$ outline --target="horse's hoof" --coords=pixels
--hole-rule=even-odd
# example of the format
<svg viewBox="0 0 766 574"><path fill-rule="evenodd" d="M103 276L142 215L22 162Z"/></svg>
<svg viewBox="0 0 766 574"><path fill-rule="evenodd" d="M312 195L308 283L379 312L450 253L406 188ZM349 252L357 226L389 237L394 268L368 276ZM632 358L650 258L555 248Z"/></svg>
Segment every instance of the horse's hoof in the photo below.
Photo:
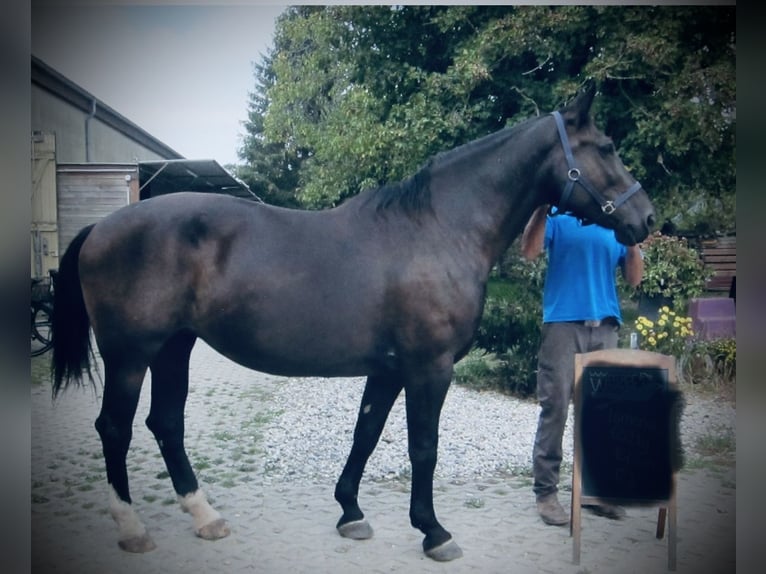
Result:
<svg viewBox="0 0 766 574"><path fill-rule="evenodd" d="M148 534L144 534L142 535L118 541L118 545L122 550L133 553L145 553L155 549L156 545Z"/></svg>
<svg viewBox="0 0 766 574"><path fill-rule="evenodd" d="M337 529L341 536L352 539L359 540L371 539L373 535L373 530L369 523L364 519L361 520L353 521L343 524L337 526Z"/></svg>
<svg viewBox="0 0 766 574"><path fill-rule="evenodd" d="M200 528L196 533L197 536L205 540L217 540L228 536L231 532L229 526L223 518L220 518Z"/></svg>
<svg viewBox="0 0 766 574"><path fill-rule="evenodd" d="M462 550L452 538L451 538L440 545L425 551L426 556L436 561L443 562L454 560L463 556Z"/></svg>

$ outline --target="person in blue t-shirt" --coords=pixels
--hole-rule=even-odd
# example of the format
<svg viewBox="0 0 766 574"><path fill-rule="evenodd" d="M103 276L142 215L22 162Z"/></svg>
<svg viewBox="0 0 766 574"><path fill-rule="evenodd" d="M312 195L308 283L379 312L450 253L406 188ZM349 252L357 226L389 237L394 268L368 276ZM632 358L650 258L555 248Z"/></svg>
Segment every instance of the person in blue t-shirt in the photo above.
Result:
<svg viewBox="0 0 766 574"><path fill-rule="evenodd" d="M569 513L564 510L557 497L562 450L562 440L573 390L575 354L616 347L622 319L616 287L616 269L620 268L627 283L636 287L643 277L643 258L638 246L626 247L617 241L613 231L594 225L583 225L581 221L570 215L549 215L547 205L535 210L524 230L521 241L522 256L531 261L545 250L549 258L543 292L543 315L542 338L538 356L537 393L541 409L533 449L533 487L540 516L546 524L564 525L569 523ZM626 514L621 507L604 504L590 508L597 514L616 519Z"/></svg>

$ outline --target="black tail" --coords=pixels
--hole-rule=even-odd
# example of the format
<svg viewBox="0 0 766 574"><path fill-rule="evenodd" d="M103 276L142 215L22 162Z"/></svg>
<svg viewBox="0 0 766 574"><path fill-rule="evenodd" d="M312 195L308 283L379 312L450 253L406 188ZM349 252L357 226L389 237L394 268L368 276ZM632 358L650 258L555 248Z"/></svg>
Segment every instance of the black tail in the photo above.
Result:
<svg viewBox="0 0 766 574"><path fill-rule="evenodd" d="M54 300L52 320L52 333L53 351L51 369L53 377L53 398L71 383L82 384L83 371L87 372L88 378L93 381L90 362L92 355L90 340L90 324L85 305L80 281L78 261L81 247L94 226L90 225L82 229L72 241L61 259L54 286Z"/></svg>

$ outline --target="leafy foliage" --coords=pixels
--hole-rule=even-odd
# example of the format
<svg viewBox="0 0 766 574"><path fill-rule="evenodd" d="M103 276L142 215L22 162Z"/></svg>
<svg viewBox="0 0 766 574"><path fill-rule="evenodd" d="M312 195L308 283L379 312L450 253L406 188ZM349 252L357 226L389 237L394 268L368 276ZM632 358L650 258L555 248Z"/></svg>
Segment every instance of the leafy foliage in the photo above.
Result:
<svg viewBox="0 0 766 574"><path fill-rule="evenodd" d="M672 300L676 307L683 308L690 299L702 294L706 281L712 276L712 272L704 264L697 251L690 247L686 239L661 234L658 232L651 235L642 245L644 256L644 277L635 291L636 295L659 296Z"/></svg>
<svg viewBox="0 0 766 574"><path fill-rule="evenodd" d="M275 79L270 57L266 56L263 62L254 67L258 81L256 91L250 94L250 102L249 121L245 123L246 133L242 147L239 151L239 157L247 163L236 167L236 175L245 182L254 193L267 203L292 207L299 205L294 192L299 180L300 157L290 153L281 142L270 142L264 136L264 119L270 103L268 88L274 85Z"/></svg>
<svg viewBox="0 0 766 574"><path fill-rule="evenodd" d="M680 358L681 369L683 377L693 383L732 384L736 378L736 338L719 338L711 340L704 340L696 339Z"/></svg>
<svg viewBox="0 0 766 574"><path fill-rule="evenodd" d="M600 93L592 107L596 122L613 138L622 158L653 200L660 221L702 236L735 230L736 32L734 6L368 6L290 6L277 21L273 49L255 68L255 83L238 174L267 202L318 209L334 206L366 188L405 179L434 154L561 106L590 78L596 79ZM542 267L524 267L520 258L510 259L496 271L496 278L510 283L510 292L488 296L477 343L500 361L507 389L529 394L533 388L541 315ZM648 251L643 289L686 299L698 293L700 274L691 258L674 261Z"/></svg>
<svg viewBox="0 0 766 574"><path fill-rule="evenodd" d="M537 355L541 339L542 303L542 288L547 260L542 257L530 262L520 257L518 240L511 248L505 259L493 273L493 280L490 284L482 318L477 334L475 345L479 348L490 352L495 362L492 367L493 377L497 381L495 386L504 391L523 396L532 395L536 388Z"/></svg>
<svg viewBox="0 0 766 574"><path fill-rule="evenodd" d="M370 186L401 180L415 171L429 156L532 116L552 110L573 95L586 78L595 78L604 97L597 98L594 110L598 123L613 137L626 164L647 189L663 220L672 220L677 228L704 234L733 230L735 205L736 43L735 6L349 6L291 6L278 20L272 53L260 65L248 126L249 137L240 153L253 176L284 194L292 194L302 206L317 208L332 206ZM279 181L288 165L290 181Z"/></svg>

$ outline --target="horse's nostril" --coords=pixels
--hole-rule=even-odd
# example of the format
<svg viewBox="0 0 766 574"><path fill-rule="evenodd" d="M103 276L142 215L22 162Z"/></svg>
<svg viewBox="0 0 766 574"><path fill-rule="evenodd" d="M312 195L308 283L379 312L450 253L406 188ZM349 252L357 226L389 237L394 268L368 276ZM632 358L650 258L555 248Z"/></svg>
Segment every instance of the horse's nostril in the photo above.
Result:
<svg viewBox="0 0 766 574"><path fill-rule="evenodd" d="M646 223L648 228L650 229L654 227L655 223L656 223L654 214L650 214L647 218Z"/></svg>

